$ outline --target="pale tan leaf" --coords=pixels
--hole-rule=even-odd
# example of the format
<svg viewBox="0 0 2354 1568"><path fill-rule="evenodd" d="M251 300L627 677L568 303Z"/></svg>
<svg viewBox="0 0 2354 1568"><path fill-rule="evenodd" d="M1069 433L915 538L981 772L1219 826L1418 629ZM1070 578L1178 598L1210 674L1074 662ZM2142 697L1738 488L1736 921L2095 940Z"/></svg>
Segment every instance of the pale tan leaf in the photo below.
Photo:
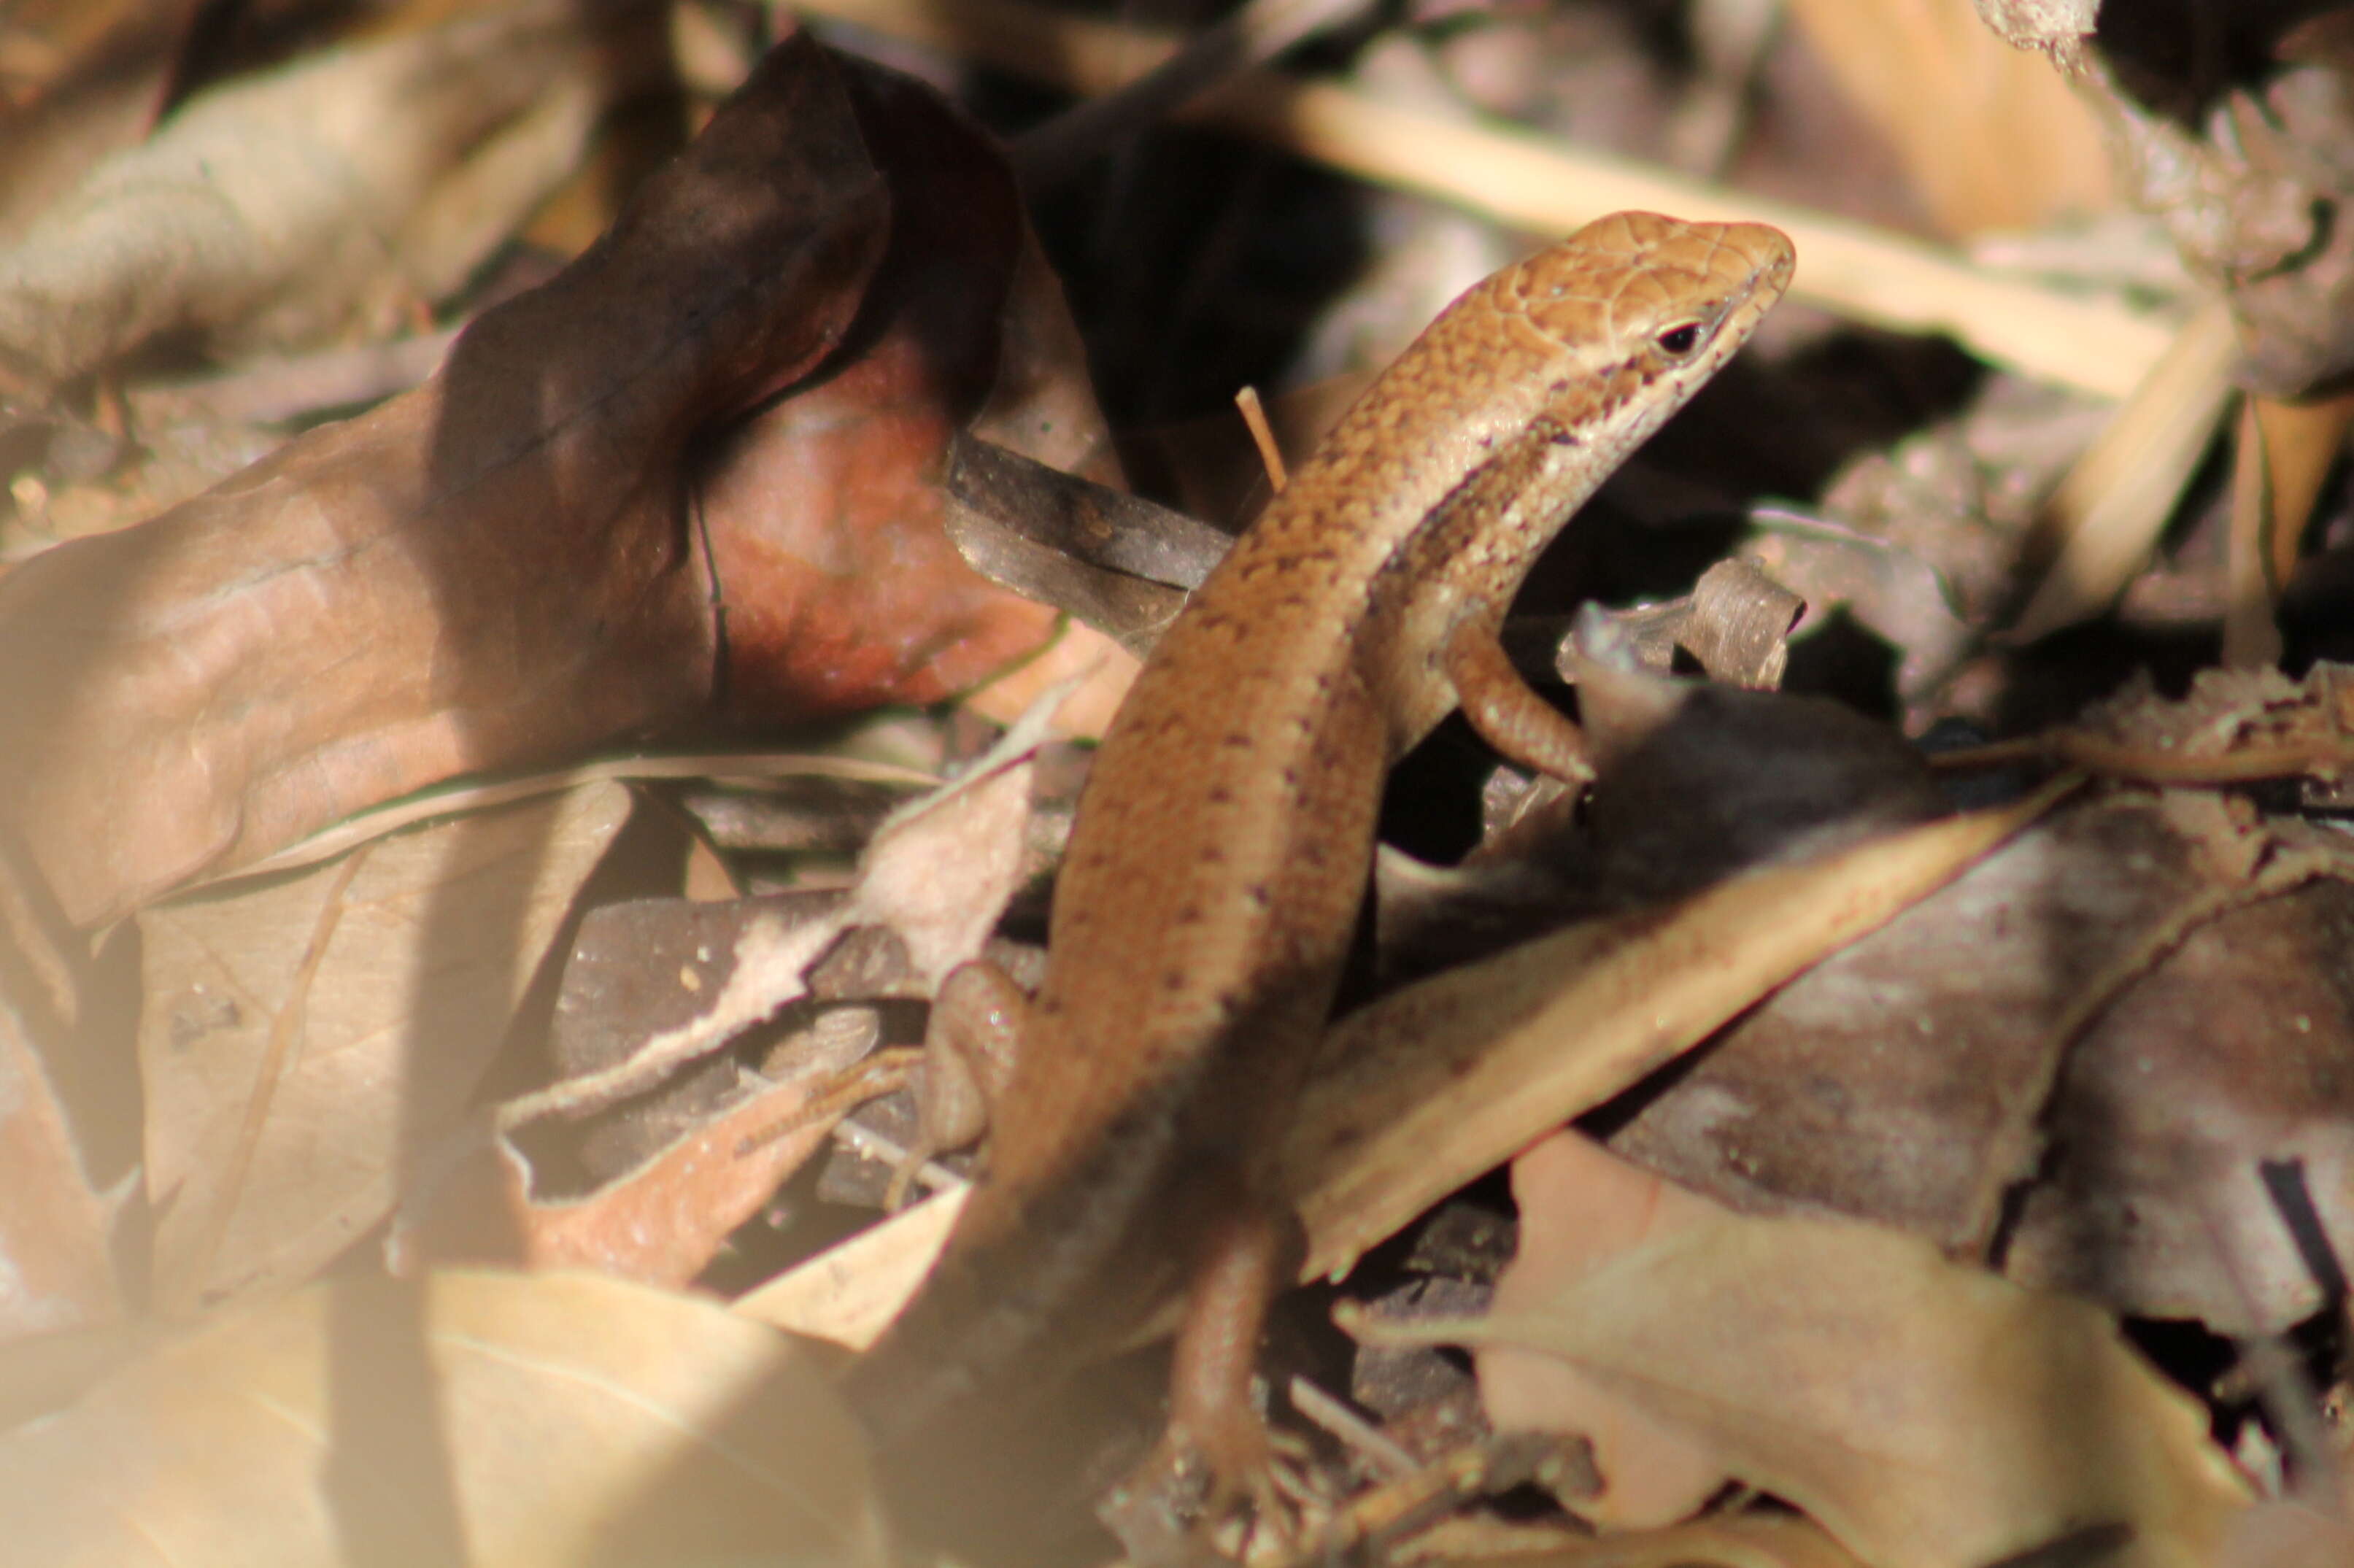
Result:
<svg viewBox="0 0 2354 1568"><path fill-rule="evenodd" d="M2101 612L2147 559L2228 408L2240 352L2229 308L2219 299L2208 302L2190 318L2054 493L2046 505L2047 525L2061 548L2009 634L2024 643Z"/></svg>
<svg viewBox="0 0 2354 1568"><path fill-rule="evenodd" d="M141 1030L150 1195L159 1209L154 1283L159 1301L178 1308L302 1279L391 1209L406 1162L453 1128L587 877L631 813L627 787L610 782L388 838L288 881L200 894L142 914L147 1001Z"/></svg>
<svg viewBox="0 0 2354 1568"><path fill-rule="evenodd" d="M1893 1231L1846 1222L1744 1217L1712 1205L1686 1205L1680 1218L1511 1292L1524 1305L1467 1326L1417 1328L1416 1338L1468 1338L1482 1344L1483 1385L1500 1389L1511 1380L1499 1347L1511 1344L1572 1361L1609 1390L1716 1452L1727 1473L1802 1508L1858 1556L1884 1568L1975 1568L2093 1527L2124 1525L2131 1536L2118 1563L2204 1564L2250 1498L2208 1436L2205 1412L2127 1348L2109 1314L2073 1298L2026 1291L1982 1270L1949 1263L1930 1245ZM1592 1194L1580 1176L1611 1157L1564 1134L1561 1171L1522 1188L1524 1229L1583 1228Z"/></svg>
<svg viewBox="0 0 2354 1568"><path fill-rule="evenodd" d="M733 1308L747 1316L797 1333L826 1339L860 1352L871 1347L922 1283L967 1202L969 1187L937 1193L894 1214L737 1298Z"/></svg>
<svg viewBox="0 0 2354 1568"><path fill-rule="evenodd" d="M0 1004L0 1340L105 1322L120 1314L122 1305L111 1243L118 1204L91 1187L72 1125L17 1010Z"/></svg>
<svg viewBox="0 0 2354 1568"><path fill-rule="evenodd" d="M0 255L0 342L19 365L54 381L72 377L164 332L241 333L280 342L315 341L391 293L448 289L572 166L602 101L645 79L647 59L621 50L610 69L595 69L596 37L573 7L538 2L340 50L200 93L148 141L109 158ZM498 133L545 98L560 103L556 146L544 150L517 189L514 144ZM487 139L501 166L437 191Z"/></svg>
<svg viewBox="0 0 2354 1568"><path fill-rule="evenodd" d="M1590 1442L1605 1489L1578 1511L1606 1530L1648 1531L1691 1518L1732 1478L1718 1446L1656 1412L1640 1398L1623 1395L1602 1375L1560 1357L1507 1346L1477 1353L1484 1404L1499 1429L1572 1430ZM1522 1220L1514 1261L1500 1277L1490 1309L1500 1316L1545 1312L1558 1296L1618 1256L1723 1213L1712 1201L1604 1152L1575 1134L1546 1138L1512 1162L1512 1184Z"/></svg>
<svg viewBox="0 0 2354 1568"><path fill-rule="evenodd" d="M2041 813L2059 796L2050 791L2009 808L1932 822L1818 861L1744 874L1680 904L1575 927L1409 987L1341 1022L1329 1037L1281 1163L1310 1239L1307 1277L1336 1273L1450 1191L1500 1164L1537 1137L1610 1097L1702 1041L1771 990L1944 885Z"/></svg>
<svg viewBox="0 0 2354 1568"><path fill-rule="evenodd" d="M592 1277L449 1273L413 1287L379 1280L334 1282L230 1315L126 1368L54 1416L0 1436L0 1517L9 1520L9 1561L30 1565L194 1568L467 1562L507 1568L737 1562L872 1564L884 1561L862 1439L805 1349L708 1302Z"/></svg>
<svg viewBox="0 0 2354 1568"><path fill-rule="evenodd" d="M851 898L851 922L888 924L906 940L913 964L934 986L958 965L977 957L1020 880L1033 774L1027 758L1044 737L1043 721L1066 694L1059 692L1033 708L1031 722L1018 726L982 762L955 782L894 814L878 831L862 863L859 883Z"/></svg>

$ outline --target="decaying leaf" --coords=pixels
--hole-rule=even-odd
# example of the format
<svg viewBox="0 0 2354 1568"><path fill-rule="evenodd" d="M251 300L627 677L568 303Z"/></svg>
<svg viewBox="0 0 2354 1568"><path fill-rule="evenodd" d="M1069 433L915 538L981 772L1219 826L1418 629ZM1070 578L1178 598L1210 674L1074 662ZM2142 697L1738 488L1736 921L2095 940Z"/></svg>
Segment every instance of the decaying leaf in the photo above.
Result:
<svg viewBox="0 0 2354 1568"><path fill-rule="evenodd" d="M2203 1564L2249 1496L2207 1434L2205 1412L2128 1350L2106 1312L1947 1262L1923 1241L1854 1223L1744 1218L1697 1202L1620 1247L1564 1258L1589 1221L1610 1157L1566 1136L1522 1159L1516 1171L1526 1259L1506 1276L1491 1315L1457 1331L1479 1344L1483 1387L1501 1424L1581 1426L1590 1415L1523 1402L1532 1386L1517 1374L1532 1353L1569 1361L1607 1392L1714 1453L1727 1473L1800 1507L1863 1560L1889 1568L1970 1568L2090 1530L2126 1531L2120 1563Z"/></svg>
<svg viewBox="0 0 2354 1568"><path fill-rule="evenodd" d="M180 1568L476 1562L513 1566L779 1560L879 1565L885 1559L861 1437L806 1352L769 1330L701 1300L588 1277L442 1273L414 1286L344 1279L228 1316L125 1368L64 1411L0 1436L0 1514L10 1520L12 1558L58 1568L168 1563Z"/></svg>
<svg viewBox="0 0 2354 1568"><path fill-rule="evenodd" d="M631 20L624 5L595 10L534 0L410 35L334 51L198 96L148 141L109 159L0 253L0 362L36 387L64 381L164 333L198 331L281 343L314 342L397 293L430 299L451 289L572 164L604 98L644 87L662 57L643 48L615 48L600 66L598 32ZM508 124L546 115L560 134L530 179L487 202L481 178L436 202L436 186ZM464 225L451 222L461 206L475 209Z"/></svg>
<svg viewBox="0 0 2354 1568"><path fill-rule="evenodd" d="M2046 53L2103 113L2135 201L2162 217L2190 268L2229 297L2246 353L2245 377L2265 392L2294 396L2344 370L2354 349L2345 302L2354 294L2354 238L2331 218L2350 190L2349 170L2330 151L2343 144L2354 118L2354 79L2327 48L2306 48L2296 26L2320 6L2223 6L2198 31L2180 12L2160 5L2093 6L2077 0L1977 0L1981 15L2006 38Z"/></svg>
<svg viewBox="0 0 2354 1568"><path fill-rule="evenodd" d="M2084 985L2097 981L2106 959L2161 931L2198 887L2184 848L2146 806L2117 802L2062 812L1783 990L1738 1023L1670 1087L1633 1110L1611 1141L1626 1156L1740 1208L1846 1213L1913 1230L1958 1252L1980 1245L1991 1215L1974 1202L2032 1170L2034 1126L2061 1051L2065 1013ZM1988 1178L1986 1165L1999 1158L2007 1170Z"/></svg>
<svg viewBox="0 0 2354 1568"><path fill-rule="evenodd" d="M284 882L206 893L143 913L146 998L140 1044L147 1097L147 1184L159 1213L154 1289L167 1308L181 1309L304 1279L388 1213L422 1153L455 1128L585 881L631 813L627 788L609 783L396 836Z"/></svg>
<svg viewBox="0 0 2354 1568"><path fill-rule="evenodd" d="M2097 745L2128 776L2165 778L2167 767L2179 778L2196 779L2203 763L2217 779L2327 775L2354 758L2354 670L2321 662L2297 681L2272 669L2201 671L2180 700L2161 700L2146 674L2081 714L2068 732L2070 738ZM2148 771L2137 773L2122 768L2125 755L2137 753L2152 760Z"/></svg>
<svg viewBox="0 0 2354 1568"><path fill-rule="evenodd" d="M668 1009L686 1015L641 1038L609 1037L612 1058L579 1063L571 1075L499 1107L480 1147L465 1149L401 1217L401 1263L444 1255L579 1264L667 1282L688 1279L855 1100L825 1106L788 1140L746 1150L747 1139L797 1118L833 1076L876 1042L873 1029L848 1039L817 1022L785 1052L774 1079L706 1059L740 1034L810 994L813 969L847 931L884 927L903 945L923 995L981 948L1023 872L1032 753L1044 734L1052 705L1044 705L960 779L895 813L869 847L856 884L843 897L819 899L795 921L752 900L749 914L716 912L711 926L737 925L730 951L700 956L676 971L686 992ZM666 1118L684 1106L686 1126L670 1126L644 1156L585 1193L547 1191L520 1140L641 1098ZM651 1097L677 1089L669 1108Z"/></svg>
<svg viewBox="0 0 2354 1568"><path fill-rule="evenodd" d="M826 1137L833 1118L811 1102L876 1042L875 1010L853 1006L817 1012L793 1028L763 1032L755 1046L691 1065L658 1086L584 1118L567 1106L503 1122L488 1140L470 1142L398 1215L387 1251L397 1273L436 1259L588 1268L658 1285L685 1285ZM647 1039L692 1023L731 980L746 928L757 921L785 927L823 920L841 895L806 893L695 906L677 900L640 900L604 906L584 917L566 962L554 1012L555 1094L624 1063ZM759 1137L804 1118L789 1137Z"/></svg>
<svg viewBox="0 0 2354 1568"><path fill-rule="evenodd" d="M790 1124L851 1057L847 1053L805 1052L791 1075L773 1084L753 1080L716 1113L626 1171L584 1195L544 1195L519 1140L530 1128L517 1128L490 1143L469 1149L453 1169L439 1174L425 1202L400 1218L387 1245L387 1259L396 1274L409 1274L429 1260L508 1263L537 1269L579 1268L653 1285L684 1287L704 1271L735 1229L757 1213L780 1183L825 1141L832 1118L814 1116L790 1136L751 1141L781 1124Z"/></svg>
<svg viewBox="0 0 2354 1568"><path fill-rule="evenodd" d="M2354 1255L2354 884L2329 877L2221 914L2190 932L2172 953L2118 998L2073 1048L2045 1118L2052 1154L2040 1179L2018 1194L2016 1225L2002 1257L2005 1274L2027 1283L2069 1288L2138 1317L2197 1319L2223 1334L2284 1330L2330 1302L2329 1266L2307 1251L2318 1239L2341 1260ZM2300 1237L2296 1227L2308 1215L2319 1235Z"/></svg>
<svg viewBox="0 0 2354 1568"><path fill-rule="evenodd" d="M2354 1061L2353 859L2334 834L2312 838L2209 794L2118 792L2077 802L1998 851L1956 881L1787 986L1731 1026L1690 1069L1617 1109L1609 1142L1625 1156L1749 1213L1847 1214L1911 1230L1958 1256L1998 1257L2015 1279L2069 1287L2137 1316L2198 1318L2224 1331L2285 1328L2320 1306L2325 1293L2265 1186L2263 1166L2295 1161L2324 1235L2354 1244L2348 1063ZM2193 768L2270 749L2292 754L2317 715L2276 689L2261 704L2223 704L2219 683L2201 697L2105 721L2097 732L2140 736L2106 745Z"/></svg>

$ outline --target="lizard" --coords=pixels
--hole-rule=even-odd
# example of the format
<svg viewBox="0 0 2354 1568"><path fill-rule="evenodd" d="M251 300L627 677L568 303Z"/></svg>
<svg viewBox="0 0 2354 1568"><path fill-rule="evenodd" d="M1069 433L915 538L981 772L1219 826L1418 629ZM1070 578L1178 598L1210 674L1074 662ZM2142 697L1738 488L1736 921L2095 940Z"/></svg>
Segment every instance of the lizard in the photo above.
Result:
<svg viewBox="0 0 2354 1568"><path fill-rule="evenodd" d="M1204 1460L1219 1486L1269 1499L1270 1440L1248 1391L1267 1300L1288 1281L1286 1212L1272 1186L1271 1156L1326 1023L1364 896L1387 769L1457 706L1505 758L1574 783L1592 779L1578 726L1522 681L1498 641L1506 609L1537 556L1605 479L1731 357L1785 290L1795 262L1787 238L1765 225L1695 223L1633 211L1605 217L1477 284L1446 309L1347 412L1188 601L1152 652L1097 750L1052 898L1045 975L1034 1000L983 965L952 972L936 1006L930 1049L1013 1044L971 1194L934 1268L905 1311L845 1376L846 1395L885 1456L962 1430L969 1443L1029 1393L1117 1351L1182 1290L1186 1301L1172 1368L1168 1446Z"/></svg>

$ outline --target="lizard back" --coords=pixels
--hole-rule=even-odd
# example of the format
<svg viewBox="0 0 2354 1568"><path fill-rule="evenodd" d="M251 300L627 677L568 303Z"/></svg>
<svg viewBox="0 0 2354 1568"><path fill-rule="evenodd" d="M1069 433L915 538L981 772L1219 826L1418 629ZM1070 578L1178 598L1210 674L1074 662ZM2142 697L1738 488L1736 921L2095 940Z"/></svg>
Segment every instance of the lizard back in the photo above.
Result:
<svg viewBox="0 0 2354 1568"><path fill-rule="evenodd" d="M1048 963L969 1204L923 1292L849 1377L850 1395L886 1448L958 1408L1016 1396L1120 1345L1172 1295L1191 1264L1193 1240L1235 1192L1261 1192L1272 1150L1320 1037L1364 892L1385 769L1455 705L1437 650L1466 619L1493 630L1535 556L1604 477L1728 357L1787 281L1788 243L1772 229L1621 213L1486 280L1449 307L1352 408L1193 599L1147 662L1098 751L1056 886Z"/></svg>

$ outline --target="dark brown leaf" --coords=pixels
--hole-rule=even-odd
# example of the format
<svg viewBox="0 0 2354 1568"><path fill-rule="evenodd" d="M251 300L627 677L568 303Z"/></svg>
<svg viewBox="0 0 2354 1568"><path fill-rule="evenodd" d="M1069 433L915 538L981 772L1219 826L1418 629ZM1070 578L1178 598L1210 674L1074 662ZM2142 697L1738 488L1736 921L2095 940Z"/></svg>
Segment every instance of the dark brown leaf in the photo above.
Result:
<svg viewBox="0 0 2354 1568"><path fill-rule="evenodd" d="M1009 170L981 132L931 91L874 68L845 67L861 132L893 191L891 238L856 324L851 357L832 373L737 429L700 480L699 507L722 599L727 703L736 713L759 718L850 712L883 702L933 703L979 683L1047 639L1055 612L990 584L964 563L944 532L942 483L950 438L983 407L996 378L1015 270L1030 238Z"/></svg>

